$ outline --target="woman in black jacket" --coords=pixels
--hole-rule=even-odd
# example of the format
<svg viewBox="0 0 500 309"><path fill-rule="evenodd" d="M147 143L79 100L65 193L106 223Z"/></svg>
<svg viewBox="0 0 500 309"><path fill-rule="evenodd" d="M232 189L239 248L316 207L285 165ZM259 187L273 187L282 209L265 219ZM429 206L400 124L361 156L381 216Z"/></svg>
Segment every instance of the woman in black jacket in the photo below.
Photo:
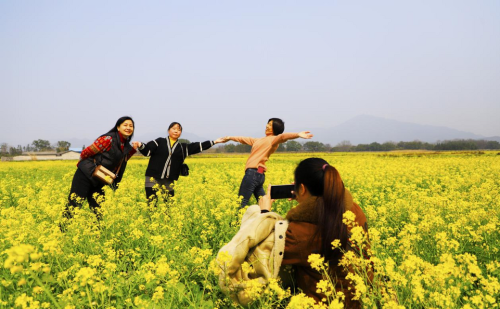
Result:
<svg viewBox="0 0 500 309"><path fill-rule="evenodd" d="M116 189L123 176L128 160L136 151L138 143L134 141L134 146L129 144L134 132L134 120L130 117L126 116L118 119L114 127L105 134L101 135L94 143L82 151L73 180L68 200L68 204L64 213L65 218L72 218L71 207L81 207L84 199L88 200L89 206L99 218L100 216L98 213L99 205L95 198L94 194L104 195L103 188L104 184L93 178L92 175L97 165L102 165L110 171L118 175L111 186Z"/></svg>
<svg viewBox="0 0 500 309"><path fill-rule="evenodd" d="M173 182L178 180L184 160L187 156L201 152L210 148L215 144L226 142L222 137L214 141L210 141L189 143L180 143L178 140L182 133L182 127L180 123L176 122L172 122L168 128L168 136L158 138L145 144L138 141L139 150L144 156L151 157L146 170L145 189L148 200L154 200L156 197L153 187L157 184L163 189L164 188L170 196L174 196L174 190L172 186Z"/></svg>

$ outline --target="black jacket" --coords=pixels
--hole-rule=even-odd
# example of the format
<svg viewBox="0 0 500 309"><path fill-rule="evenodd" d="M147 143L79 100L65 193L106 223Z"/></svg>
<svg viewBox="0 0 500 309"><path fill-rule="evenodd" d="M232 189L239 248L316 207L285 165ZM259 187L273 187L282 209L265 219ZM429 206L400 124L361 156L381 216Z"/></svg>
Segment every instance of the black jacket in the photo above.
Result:
<svg viewBox="0 0 500 309"><path fill-rule="evenodd" d="M127 156L132 149L132 146L127 142L124 143L124 151L121 150L121 145L120 138L117 132L110 132L101 136L111 136L112 140L110 151L103 152L87 158L78 163L78 167L90 180L95 187L101 184L100 182L92 178L92 175L97 165L102 165L109 170L115 173L123 159L123 161L116 179L113 184L118 184L121 180L127 164Z"/></svg>
<svg viewBox="0 0 500 309"><path fill-rule="evenodd" d="M163 179L178 180L181 168L185 158L189 155L195 154L208 149L214 145L214 141L196 142L188 144L177 141L171 146L168 138L161 137L145 144L143 143L139 149L142 154L150 158L145 175L157 179Z"/></svg>

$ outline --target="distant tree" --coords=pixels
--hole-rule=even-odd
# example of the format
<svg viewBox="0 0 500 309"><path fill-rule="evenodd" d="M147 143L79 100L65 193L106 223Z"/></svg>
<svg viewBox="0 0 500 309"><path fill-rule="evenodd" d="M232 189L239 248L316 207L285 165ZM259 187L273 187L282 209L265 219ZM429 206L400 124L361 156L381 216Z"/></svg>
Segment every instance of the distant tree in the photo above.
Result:
<svg viewBox="0 0 500 309"><path fill-rule="evenodd" d="M485 140L476 140L474 141L478 149L486 149L487 141Z"/></svg>
<svg viewBox="0 0 500 309"><path fill-rule="evenodd" d="M181 143L185 143L189 144L191 142L187 139L179 139L177 140Z"/></svg>
<svg viewBox="0 0 500 309"><path fill-rule="evenodd" d="M370 151L381 151L383 150L381 144L377 142L374 142L368 145L369 152Z"/></svg>
<svg viewBox="0 0 500 309"><path fill-rule="evenodd" d="M493 151L493 149L497 150L495 149L500 149L500 143L497 141L488 141L486 144L485 149L492 149Z"/></svg>
<svg viewBox="0 0 500 309"><path fill-rule="evenodd" d="M226 144L224 147L225 152L232 153L236 152L235 151L235 147L237 147L233 144Z"/></svg>
<svg viewBox="0 0 500 309"><path fill-rule="evenodd" d="M346 152L351 151L351 149L353 146L350 141L346 140L343 140L334 147L333 146L332 151Z"/></svg>
<svg viewBox="0 0 500 309"><path fill-rule="evenodd" d="M234 149L234 152L241 153L247 153L251 152L251 150L252 146L245 144L237 144Z"/></svg>
<svg viewBox="0 0 500 309"><path fill-rule="evenodd" d="M369 145L365 144L358 144L357 146L353 146L351 149L354 151L360 152L365 151L370 151L369 149Z"/></svg>
<svg viewBox="0 0 500 309"><path fill-rule="evenodd" d="M302 149L302 145L298 142L292 140L285 143L286 151L289 152L296 152L301 150Z"/></svg>
<svg viewBox="0 0 500 309"><path fill-rule="evenodd" d="M9 147L7 143L2 143L0 146L0 153L8 153L9 149Z"/></svg>
<svg viewBox="0 0 500 309"><path fill-rule="evenodd" d="M477 149L489 149L493 150L496 149L500 149L500 143L496 141L478 140L476 140L474 141L477 147Z"/></svg>
<svg viewBox="0 0 500 309"><path fill-rule="evenodd" d="M422 144L423 149L429 150L433 150L435 147L435 145L430 143L429 143L426 142Z"/></svg>
<svg viewBox="0 0 500 309"><path fill-rule="evenodd" d="M84 144L82 147L82 151L86 148Z"/></svg>
<svg viewBox="0 0 500 309"><path fill-rule="evenodd" d="M19 151L19 149L14 147L10 147L9 150L9 154L13 156L19 155L22 154L22 151Z"/></svg>
<svg viewBox="0 0 500 309"><path fill-rule="evenodd" d="M397 147L396 143L392 142L386 142L382 144L381 147L383 151L391 151L396 149Z"/></svg>
<svg viewBox="0 0 500 309"><path fill-rule="evenodd" d="M66 141L58 141L56 147L56 151L59 152L68 151L70 146L72 144Z"/></svg>
<svg viewBox="0 0 500 309"><path fill-rule="evenodd" d="M303 147L304 149L305 150L311 152L318 152L325 151L325 147L323 143L315 141L311 141L304 143Z"/></svg>
<svg viewBox="0 0 500 309"><path fill-rule="evenodd" d="M219 145L215 147L214 146L216 153L223 153L225 152L225 148L223 147L226 145Z"/></svg>
<svg viewBox="0 0 500 309"><path fill-rule="evenodd" d="M414 141L406 142L400 141L397 145L396 144L397 148L407 150L413 150L432 149L434 146L428 143L424 143L420 141L416 140Z"/></svg>
<svg viewBox="0 0 500 309"><path fill-rule="evenodd" d="M470 140L455 140L451 141L448 141L438 142L435 147L435 150L474 150L478 149L478 148L475 142Z"/></svg>
<svg viewBox="0 0 500 309"><path fill-rule="evenodd" d="M284 143L280 143L276 151L279 152L284 152L286 151L286 147L285 147Z"/></svg>
<svg viewBox="0 0 500 309"><path fill-rule="evenodd" d="M33 145L35 151L43 151L50 150L52 149L49 141L47 140L38 139L38 140L33 141L32 145Z"/></svg>

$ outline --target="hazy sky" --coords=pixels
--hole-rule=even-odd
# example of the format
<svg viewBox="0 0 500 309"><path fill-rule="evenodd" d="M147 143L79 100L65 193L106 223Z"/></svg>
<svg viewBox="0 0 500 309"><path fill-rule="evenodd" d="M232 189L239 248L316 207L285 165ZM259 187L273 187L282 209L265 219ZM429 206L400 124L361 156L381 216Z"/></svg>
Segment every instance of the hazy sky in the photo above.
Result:
<svg viewBox="0 0 500 309"><path fill-rule="evenodd" d="M136 123L136 136L157 137L173 121L182 122L185 132L211 138L227 135L263 134L267 119L275 116L285 119L287 131L332 127L360 114L365 114L421 124L444 126L487 136L500 135L500 1L174 1L6 1L0 1L0 142L23 145L39 138L53 142L73 138L93 139L108 130L121 115L131 115Z"/></svg>

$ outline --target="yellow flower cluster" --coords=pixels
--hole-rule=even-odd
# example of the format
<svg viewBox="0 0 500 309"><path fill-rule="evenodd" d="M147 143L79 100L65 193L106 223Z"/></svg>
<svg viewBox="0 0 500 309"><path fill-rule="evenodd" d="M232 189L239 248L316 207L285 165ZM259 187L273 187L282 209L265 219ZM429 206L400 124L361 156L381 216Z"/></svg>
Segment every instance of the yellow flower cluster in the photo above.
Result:
<svg viewBox="0 0 500 309"><path fill-rule="evenodd" d="M231 239L238 229L243 211L239 210L238 192L247 155L211 155L189 157L190 175L175 182L175 197L161 196L157 205L147 203L144 191L144 172L148 162L146 158L133 158L128 164L122 181L116 191L105 187L105 197L100 197L102 219L98 220L85 203L83 209L76 209L73 218L65 221L65 233L59 228L77 162L0 162L0 308L167 308L173 306L191 308L239 308L223 295L218 285L219 263L214 263L218 250ZM353 224L354 218L347 212L344 221L351 226L351 241L367 250L368 259L357 252L346 252L342 264L351 271L349 276L356 294L365 308L499 308L500 288L500 162L497 152L431 154L410 152L406 153L376 153L274 154L267 166L266 184L287 184L293 182L293 172L298 162L307 157L322 157L338 169L346 186L367 216L369 235ZM265 286L255 285L255 303L250 307L327 308L343 308L344 295L333 290L332 278L325 277L316 288L327 296L326 302L318 304L303 294L292 295L279 281L271 281ZM296 203L278 199L273 205L273 210L283 215ZM321 256L312 256L310 261L317 270L327 271ZM368 279L367 266L373 270L373 282ZM369 237L371 247L363 247Z"/></svg>

